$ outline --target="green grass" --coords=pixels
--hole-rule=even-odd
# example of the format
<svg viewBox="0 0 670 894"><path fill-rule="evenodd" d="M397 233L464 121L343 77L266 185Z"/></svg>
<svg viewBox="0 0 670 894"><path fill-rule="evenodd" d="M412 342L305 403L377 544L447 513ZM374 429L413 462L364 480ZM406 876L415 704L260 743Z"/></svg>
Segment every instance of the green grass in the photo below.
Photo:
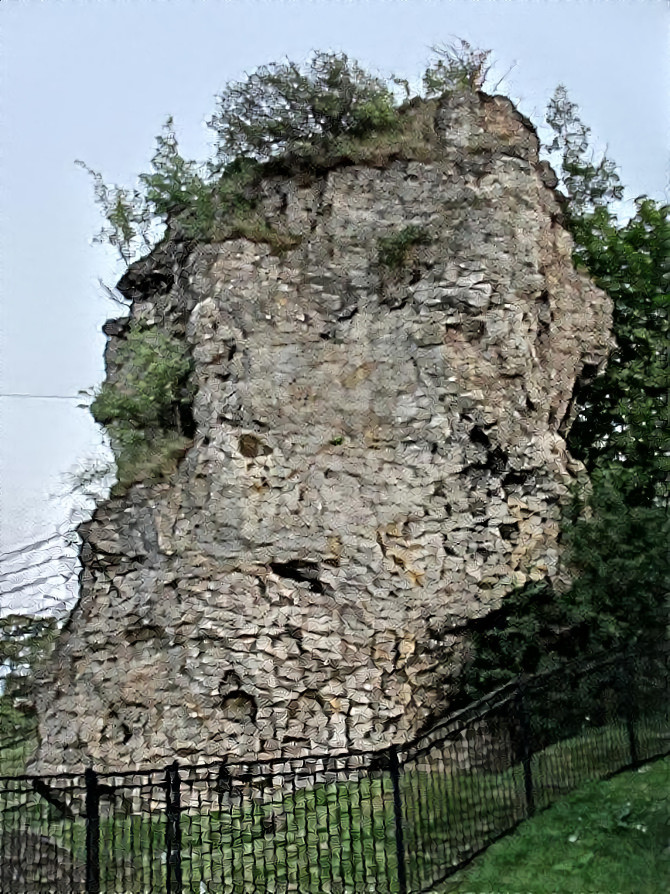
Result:
<svg viewBox="0 0 670 894"><path fill-rule="evenodd" d="M465 894L469 892L525 892L529 894L616 894L660 894L668 889L670 878L670 759L666 758L636 770L623 773L607 781L593 782L566 796L553 806L520 826L514 835L496 843L467 869L459 873L437 890L442 894Z"/></svg>
<svg viewBox="0 0 670 894"><path fill-rule="evenodd" d="M24 774L27 763L33 755L37 747L38 743L36 732L36 724L29 721L23 723L22 727L17 727L12 735L8 735L5 743L0 748L0 776L14 776Z"/></svg>
<svg viewBox="0 0 670 894"><path fill-rule="evenodd" d="M266 892L359 892L376 891L394 894L398 891L391 789L388 778L364 779L354 783L323 784L273 802L249 803L222 811L185 811L181 817L181 866L184 892L200 894L202 881L206 891L221 894L245 894L249 891ZM159 815L100 817L100 857L102 890L138 894L146 890L165 887L165 857L166 820ZM51 809L34 802L30 806L5 818L4 835L9 837L27 824L35 832L48 830L51 842L69 853L74 867L85 866L85 822L59 819Z"/></svg>
<svg viewBox="0 0 670 894"><path fill-rule="evenodd" d="M392 785L388 771L375 771L372 776L321 784L294 792L260 787L249 790L242 804L238 795L219 812L216 803L186 809L189 787L187 771L182 784L181 844L183 891L199 894L202 890L219 894L282 894L291 890L306 894L362 894L370 891L392 894L398 890ZM424 758L406 765L400 778L405 817L404 828L410 890L430 890L430 884L528 816L522 765L497 771L461 770L440 760L438 751L432 750L428 764ZM165 884L165 820L158 806L154 814L106 816L103 806L100 823L100 860L103 891L140 893ZM540 809L589 779L601 777L628 762L626 727L619 724L592 730L556 744L535 755L532 762L535 802ZM82 820L62 820L32 793L31 806L3 816L8 831L29 827L73 855L74 866L82 867L85 857L85 827ZM649 722L637 726L642 755L658 753L663 724ZM453 890L504 891L503 887L487 882L488 886ZM590 848L583 853L577 849L570 850L585 860ZM82 794L75 813L81 817ZM535 890L511 886L510 890Z"/></svg>

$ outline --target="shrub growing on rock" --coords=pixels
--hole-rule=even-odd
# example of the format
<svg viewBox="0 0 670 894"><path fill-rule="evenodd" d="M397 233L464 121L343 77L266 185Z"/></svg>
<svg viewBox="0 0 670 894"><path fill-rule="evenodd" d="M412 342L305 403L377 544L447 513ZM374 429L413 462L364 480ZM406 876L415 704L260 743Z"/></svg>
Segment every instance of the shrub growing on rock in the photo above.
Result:
<svg viewBox="0 0 670 894"><path fill-rule="evenodd" d="M93 243L107 243L116 249L124 263L129 264L141 246L151 249L152 245L150 235L152 215L145 198L139 190L131 190L123 187L106 185L101 173L90 169L81 159L74 162L92 176L94 183L94 192L95 200L102 210L106 223L93 238Z"/></svg>
<svg viewBox="0 0 670 894"><path fill-rule="evenodd" d="M383 237L378 240L378 262L380 266L395 270L401 269L406 263L410 249L415 245L428 245L431 241L431 237L424 228L414 225L408 225L397 233L387 237Z"/></svg>
<svg viewBox="0 0 670 894"><path fill-rule="evenodd" d="M119 484L123 487L158 470L165 471L189 442L190 431L185 431L184 419L190 419L191 389L187 381L193 366L186 345L159 329L135 328L121 344L114 359L119 368L118 377L101 385L91 406L91 412L95 420L107 428L116 457Z"/></svg>
<svg viewBox="0 0 670 894"><path fill-rule="evenodd" d="M461 40L456 44L445 47L434 47L433 51L439 58L425 70L423 77L424 91L426 98L437 97L454 91L467 89L476 90L482 89L490 68L487 64L491 51L475 50L466 40Z"/></svg>
<svg viewBox="0 0 670 894"><path fill-rule="evenodd" d="M118 381L106 382L102 385L91 407L91 411L96 421L105 425L118 421L133 428L150 429L166 429L176 427L180 405L190 402L184 387L192 366L185 344L156 328L136 328L131 330L127 338L120 346L115 361L120 365L121 373Z"/></svg>
<svg viewBox="0 0 670 894"><path fill-rule="evenodd" d="M172 235L206 242L252 232L256 240L286 243L286 234L275 234L255 220L256 187L271 162L284 171L324 168L344 160L356 164L382 164L394 156L430 161L434 136L432 115L422 115L410 99L409 81L395 77L390 81L405 88L407 102L399 108L390 85L367 72L344 54L316 52L305 66L289 61L260 67L243 81L229 83L218 98L218 109L207 124L217 133L214 158L202 164L181 157L171 116L158 137L151 172L139 176L140 188L133 189L105 184L101 174L78 162L94 179L95 198L107 222L94 241L107 242L116 248L125 264L130 264L139 252L156 244L160 224L166 224ZM464 39L457 46L433 49L439 59L425 71L423 79L426 100L457 90L479 89L487 76L489 51L474 50Z"/></svg>
<svg viewBox="0 0 670 894"><path fill-rule="evenodd" d="M207 122L217 135L218 141L214 169L219 168L228 161L241 156L267 160L281 154L301 154L314 144L330 143L344 135L360 137L375 131L392 129L397 124L397 113L393 94L383 81L372 76L345 55L317 52L305 68L290 61L260 67L243 81L230 83L218 98L218 112Z"/></svg>

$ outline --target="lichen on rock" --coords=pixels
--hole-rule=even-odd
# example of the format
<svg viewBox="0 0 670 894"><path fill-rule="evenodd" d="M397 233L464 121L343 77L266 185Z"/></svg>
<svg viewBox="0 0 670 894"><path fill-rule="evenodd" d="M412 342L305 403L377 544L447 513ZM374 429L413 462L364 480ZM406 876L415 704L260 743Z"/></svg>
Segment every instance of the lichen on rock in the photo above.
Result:
<svg viewBox="0 0 670 894"><path fill-rule="evenodd" d="M92 762L102 770L221 754L247 758L329 749L372 748L410 738L431 718L450 708L468 622L496 609L512 589L530 579L561 580L558 517L571 481L584 470L565 450L573 390L580 375L603 367L610 345L611 301L571 266L571 238L560 224L560 207L531 126L506 99L472 91L433 102L435 137L431 158L395 157L382 166L343 163L310 177L278 175L263 180L259 207L268 227L300 236L284 252L247 238L177 245L168 241L128 273L121 284L133 299L132 320L160 319L166 331L188 342L193 363L193 441L174 471L162 480L143 480L101 506L80 532L85 544L80 599L59 642L39 706L41 743L32 771L76 770ZM380 245L411 231L392 265L380 263ZM110 329L110 345L124 335Z"/></svg>

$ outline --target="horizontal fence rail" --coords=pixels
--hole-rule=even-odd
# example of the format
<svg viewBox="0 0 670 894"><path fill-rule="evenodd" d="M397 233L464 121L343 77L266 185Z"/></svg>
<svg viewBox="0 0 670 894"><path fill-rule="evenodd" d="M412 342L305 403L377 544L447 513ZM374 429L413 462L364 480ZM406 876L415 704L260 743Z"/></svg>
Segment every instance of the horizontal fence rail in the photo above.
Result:
<svg viewBox="0 0 670 894"><path fill-rule="evenodd" d="M417 894L428 891L522 821L580 785L670 753L668 647L645 654L629 653L568 665L556 671L514 681L443 720L411 742L379 751L315 755L250 762L225 760L124 772L0 777L0 894L187 894L277 894L323 892L327 894Z"/></svg>

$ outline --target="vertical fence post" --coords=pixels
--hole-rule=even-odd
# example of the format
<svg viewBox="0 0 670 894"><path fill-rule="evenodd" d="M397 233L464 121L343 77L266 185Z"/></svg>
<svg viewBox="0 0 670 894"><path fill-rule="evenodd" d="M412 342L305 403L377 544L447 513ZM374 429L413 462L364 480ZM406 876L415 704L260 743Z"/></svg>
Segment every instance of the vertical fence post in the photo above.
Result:
<svg viewBox="0 0 670 894"><path fill-rule="evenodd" d="M86 894L99 894L100 888L99 841L99 795L97 775L92 768L86 768L85 773L86 797L85 805L86 819Z"/></svg>
<svg viewBox="0 0 670 894"><path fill-rule="evenodd" d="M532 757L533 753L532 744L530 720L524 695L525 691L525 684L523 680L519 680L516 698L517 713L519 721L522 740L522 759L524 774L525 793L528 815L533 816L535 809L532 770Z"/></svg>
<svg viewBox="0 0 670 894"><path fill-rule="evenodd" d="M182 894L181 857L180 802L180 780L177 760L166 771L166 861L166 888L167 894Z"/></svg>
<svg viewBox="0 0 670 894"><path fill-rule="evenodd" d="M397 749L395 745L390 745L389 752L390 771L393 788L395 835L399 894L407 894L407 885L402 805L400 786L400 765L398 759Z"/></svg>
<svg viewBox="0 0 670 894"><path fill-rule="evenodd" d="M624 708L623 707L629 743L629 747L632 766L637 766L639 762L639 754L637 734L635 723L635 715L637 707L636 698L636 689L634 685L634 677L631 671L630 663L631 659L628 655L623 657L623 685L621 694Z"/></svg>

